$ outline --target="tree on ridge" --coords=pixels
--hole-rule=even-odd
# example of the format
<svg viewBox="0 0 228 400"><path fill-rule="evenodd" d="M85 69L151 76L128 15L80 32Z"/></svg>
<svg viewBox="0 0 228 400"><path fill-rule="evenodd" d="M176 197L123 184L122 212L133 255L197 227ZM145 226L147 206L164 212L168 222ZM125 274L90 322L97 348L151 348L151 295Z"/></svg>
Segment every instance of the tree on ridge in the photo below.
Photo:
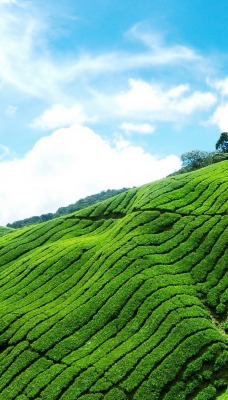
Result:
<svg viewBox="0 0 228 400"><path fill-rule="evenodd" d="M224 132L222 133L221 133L220 137L216 143L215 147L217 148L215 149L224 153L228 153L228 132Z"/></svg>

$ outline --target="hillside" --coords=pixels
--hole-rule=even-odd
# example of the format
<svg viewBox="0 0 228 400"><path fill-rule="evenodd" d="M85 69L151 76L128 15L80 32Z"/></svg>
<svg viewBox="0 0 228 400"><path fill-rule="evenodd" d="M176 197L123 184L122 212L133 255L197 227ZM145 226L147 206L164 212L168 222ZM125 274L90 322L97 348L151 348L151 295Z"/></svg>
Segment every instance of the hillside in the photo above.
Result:
<svg viewBox="0 0 228 400"><path fill-rule="evenodd" d="M0 236L2 236L14 231L14 229L6 227L4 227L0 226Z"/></svg>
<svg viewBox="0 0 228 400"><path fill-rule="evenodd" d="M105 200L123 192L128 190L126 187L121 189L109 189L93 195L91 195L79 200L74 203L64 207L60 207L55 213L51 213L43 214L39 216L34 216L21 220L16 221L12 223L8 223L6 227L14 228L18 228L26 226L37 223L45 222L52 219L60 217L62 215L68 214L86 207L101 201Z"/></svg>
<svg viewBox="0 0 228 400"><path fill-rule="evenodd" d="M228 197L228 162L224 161L190 173L175 176L133 189L74 213L40 224L23 228L0 238L0 400L7 400L129 400L203 400L216 399L226 391L228 379L227 370L228 358L226 333L228 329L226 319L227 313Z"/></svg>

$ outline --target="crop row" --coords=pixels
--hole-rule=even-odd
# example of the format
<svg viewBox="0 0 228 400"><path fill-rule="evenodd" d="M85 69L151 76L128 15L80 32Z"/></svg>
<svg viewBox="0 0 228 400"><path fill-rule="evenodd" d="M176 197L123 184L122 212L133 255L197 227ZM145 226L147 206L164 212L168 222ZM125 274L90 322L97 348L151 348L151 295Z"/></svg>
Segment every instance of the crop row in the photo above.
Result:
<svg viewBox="0 0 228 400"><path fill-rule="evenodd" d="M225 387L226 344L220 321L224 318L227 307L227 278L226 271L227 249L227 223L225 199L224 166L212 167L213 175L199 170L193 177L186 175L173 177L150 185L123 193L115 198L92 206L71 215L32 227L22 229L0 238L0 301L1 306L0 349L0 398L4 400L76 400L126 400L130 397L135 400L165 400L193 398L198 400L214 398L217 392Z"/></svg>
<svg viewBox="0 0 228 400"><path fill-rule="evenodd" d="M30 310L26 310L26 301L29 306L30 307L32 303L30 298L34 298L34 287L32 287L31 290L31 296L26 296L26 300L25 303L23 298L22 300L22 304L23 306L22 311L28 311ZM39 300L37 300L36 305L38 306L43 304L43 302L42 298L40 299L39 292L43 295L45 295L45 301L47 302L48 297L46 292L42 286L37 292L37 296L36 296ZM61 260L57 262L57 268L58 272L61 272L60 263L62 264L62 268L64 269L64 273L67 269L67 262L68 262L65 258L63 263ZM138 258L140 257L140 253L137 249L137 253L135 254L136 250L128 253L128 258L130 254L130 256L133 260ZM15 301L17 301L18 308L20 308L20 302L18 302L20 292L18 292L18 287L16 287L17 293L15 296ZM34 285L39 286L40 282L38 278L35 282L36 275L34 278L32 274L30 276L30 280L35 281ZM45 273L43 280L46 286L48 287L49 283L48 279L48 275ZM193 244L194 243L196 242L196 234L199 235L199 230L198 228L194 234ZM58 276L55 276L55 268L53 271L54 280L57 280L57 284L58 282ZM144 255L144 257L146 253L145 248L144 246L141 250ZM163 264L167 260L163 259L161 260L161 255L159 255L159 259L160 259ZM26 289L29 293L29 287L27 281L26 283ZM179 247L177 247L177 255L179 258ZM168 255L169 261L171 257L171 252ZM48 270L49 276L51 272L51 271L50 267ZM40 276L40 271L38 271L39 277L39 278L43 276L41 274ZM24 282L22 282L22 287L25 286ZM114 264L116 261L116 257L113 261ZM61 274L61 279L65 276ZM69 276L70 280L73 277ZM150 247L150 252L152 249L152 247ZM44 265L47 261L45 259ZM108 268L110 268L110 264L109 263ZM109 278L105 280L108 282ZM91 296L95 293L93 293L89 295ZM186 246L182 246L185 247L185 252L186 250ZM190 249L193 250L191 245ZM9 311L8 307L7 306L7 311ZM216 235L214 235L216 241ZM9 299L12 301L13 299L14 298ZM218 234L221 233L219 230ZM209 225L210 229L211 225ZM181 255L182 257L183 259L183 255ZM6 292L3 293L7 293L7 290ZM205 234L205 232L202 233ZM49 261L51 261L50 258ZM215 231L214 229L213 232ZM54 288L55 290L55 285ZM99 287L98 288L100 291Z"/></svg>

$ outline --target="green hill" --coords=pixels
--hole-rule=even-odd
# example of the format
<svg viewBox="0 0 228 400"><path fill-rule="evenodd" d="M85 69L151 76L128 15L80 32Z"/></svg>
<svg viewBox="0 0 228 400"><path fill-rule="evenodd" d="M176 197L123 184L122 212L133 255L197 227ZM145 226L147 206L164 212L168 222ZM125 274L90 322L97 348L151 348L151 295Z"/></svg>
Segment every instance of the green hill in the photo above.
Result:
<svg viewBox="0 0 228 400"><path fill-rule="evenodd" d="M60 207L55 213L51 213L43 214L39 216L35 216L21 220L16 221L12 223L7 223L7 227L15 228L19 228L33 224L38 223L45 222L52 219L60 217L60 216L74 212L86 207L87 207L100 201L102 201L128 190L126 187L121 189L109 189L93 195L91 195L79 200L75 203L69 205L65 207Z"/></svg>
<svg viewBox="0 0 228 400"><path fill-rule="evenodd" d="M14 229L6 227L4 227L0 226L0 236L2 236L14 231Z"/></svg>
<svg viewBox="0 0 228 400"><path fill-rule="evenodd" d="M224 161L191 173L175 176L125 192L115 197L68 215L38 225L22 228L0 238L0 400L75 400L185 400L203 400L216 399L226 391L228 362L226 333L227 293L228 280L227 276L228 176L228 162Z"/></svg>

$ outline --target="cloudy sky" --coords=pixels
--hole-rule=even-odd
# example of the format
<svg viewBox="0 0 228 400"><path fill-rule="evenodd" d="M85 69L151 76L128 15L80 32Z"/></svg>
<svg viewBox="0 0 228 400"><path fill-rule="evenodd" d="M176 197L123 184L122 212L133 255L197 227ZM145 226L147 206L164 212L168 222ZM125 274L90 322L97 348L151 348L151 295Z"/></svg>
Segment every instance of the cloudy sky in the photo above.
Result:
<svg viewBox="0 0 228 400"><path fill-rule="evenodd" d="M0 225L23 218L47 212L54 212L58 207L70 204L83 197L107 189L137 186L164 177L180 167L180 154L195 149L212 151L221 132L227 131L228 119L228 51L227 47L228 27L227 0L69 0L0 0L0 196Z"/></svg>

